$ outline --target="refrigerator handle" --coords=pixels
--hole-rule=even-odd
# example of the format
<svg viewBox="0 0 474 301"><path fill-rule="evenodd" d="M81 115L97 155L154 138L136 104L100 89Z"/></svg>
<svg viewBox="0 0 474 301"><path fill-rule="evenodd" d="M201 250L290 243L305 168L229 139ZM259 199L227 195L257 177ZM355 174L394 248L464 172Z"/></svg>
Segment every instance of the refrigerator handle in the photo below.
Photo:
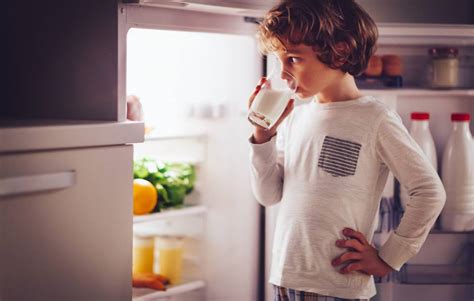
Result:
<svg viewBox="0 0 474 301"><path fill-rule="evenodd" d="M22 176L7 178L0 178L0 197L22 194L38 192L68 188L73 186L76 182L76 171L72 170L73 171L68 171L52 173L33 175Z"/></svg>

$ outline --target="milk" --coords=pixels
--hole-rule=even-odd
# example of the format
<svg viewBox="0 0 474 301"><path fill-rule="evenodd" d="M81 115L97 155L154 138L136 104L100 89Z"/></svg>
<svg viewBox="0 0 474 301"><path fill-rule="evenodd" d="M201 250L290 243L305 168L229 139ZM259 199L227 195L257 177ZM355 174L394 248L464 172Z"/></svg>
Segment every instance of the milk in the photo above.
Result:
<svg viewBox="0 0 474 301"><path fill-rule="evenodd" d="M255 123L264 128L268 129L272 127L276 122L282 114L286 107L291 97L292 97L293 91L286 89L282 89L262 88L258 93L255 98L251 106L250 111L248 117L251 122Z"/></svg>
<svg viewBox="0 0 474 301"><path fill-rule="evenodd" d="M420 113L416 112L411 115L412 122L410 128L410 134L420 147L429 160L435 171L437 171L437 157L435 145L432 135L429 128L429 113ZM409 200L408 192L402 185L400 188L400 198L401 204L404 210L406 210L406 205Z"/></svg>
<svg viewBox="0 0 474 301"><path fill-rule="evenodd" d="M469 122L470 118L468 114L452 114L452 130L445 148L443 156L442 173L442 178L445 188L447 196L446 204L441 215L441 225L444 230L457 231L465 231L474 230L474 163L472 135L469 128Z"/></svg>

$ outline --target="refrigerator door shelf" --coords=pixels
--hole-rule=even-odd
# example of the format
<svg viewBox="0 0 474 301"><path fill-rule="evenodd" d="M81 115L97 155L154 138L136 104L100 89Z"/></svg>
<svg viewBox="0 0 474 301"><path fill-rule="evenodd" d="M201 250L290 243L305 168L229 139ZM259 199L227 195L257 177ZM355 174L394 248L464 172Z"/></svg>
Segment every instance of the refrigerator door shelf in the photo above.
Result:
<svg viewBox="0 0 474 301"><path fill-rule="evenodd" d="M439 265L416 265L406 264L400 272L401 283L414 284L474 284L474 266L467 264Z"/></svg>

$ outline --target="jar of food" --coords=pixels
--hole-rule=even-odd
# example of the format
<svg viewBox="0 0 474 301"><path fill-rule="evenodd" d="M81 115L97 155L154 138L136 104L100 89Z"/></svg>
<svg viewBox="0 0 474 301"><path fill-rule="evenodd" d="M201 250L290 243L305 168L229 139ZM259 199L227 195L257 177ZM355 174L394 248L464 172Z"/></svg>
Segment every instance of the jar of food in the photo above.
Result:
<svg viewBox="0 0 474 301"><path fill-rule="evenodd" d="M441 47L437 48L433 48L429 49L429 53L431 57L431 66L430 70L429 83L432 88L454 88L458 87L458 79L459 67L458 50L457 48L447 47Z"/></svg>
<svg viewBox="0 0 474 301"><path fill-rule="evenodd" d="M381 75L382 74L383 66L382 59L381 57L377 55L372 55L368 62L367 68L364 73L367 76L372 77L376 77Z"/></svg>
<svg viewBox="0 0 474 301"><path fill-rule="evenodd" d="M387 76L391 76L393 77L397 76L401 76L402 72L402 61L400 56L396 55L384 55L383 57L382 55L383 70L383 74Z"/></svg>
<svg viewBox="0 0 474 301"><path fill-rule="evenodd" d="M153 273L154 253L154 237L150 236L133 236L133 273Z"/></svg>
<svg viewBox="0 0 474 301"><path fill-rule="evenodd" d="M167 236L163 235L156 238L156 245L158 265L158 273L169 278L171 284L177 284L181 283L182 279L183 250L184 238L177 236Z"/></svg>

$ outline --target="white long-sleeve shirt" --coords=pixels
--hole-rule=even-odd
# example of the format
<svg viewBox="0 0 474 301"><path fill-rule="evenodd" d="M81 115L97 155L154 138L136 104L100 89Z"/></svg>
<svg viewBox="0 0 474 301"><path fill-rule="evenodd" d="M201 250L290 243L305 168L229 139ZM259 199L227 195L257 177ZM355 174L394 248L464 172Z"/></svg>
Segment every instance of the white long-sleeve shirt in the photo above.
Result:
<svg viewBox="0 0 474 301"><path fill-rule="evenodd" d="M284 287L336 297L368 299L376 294L373 277L357 272L343 275L338 272L339 267L331 266L331 260L349 250L335 246L336 240L345 238L342 234L343 228L349 227L362 232L371 243L375 231L381 196L390 170L407 189L410 199L403 217L398 227L379 250L379 256L396 271L419 251L445 202L445 192L440 179L427 158L405 128L398 114L373 97L365 96L358 99L340 102L322 103L315 101L296 107L278 129L278 134L268 142L261 144L251 144L251 185L257 200L265 206L281 203L275 229L270 278L268 282Z"/></svg>

